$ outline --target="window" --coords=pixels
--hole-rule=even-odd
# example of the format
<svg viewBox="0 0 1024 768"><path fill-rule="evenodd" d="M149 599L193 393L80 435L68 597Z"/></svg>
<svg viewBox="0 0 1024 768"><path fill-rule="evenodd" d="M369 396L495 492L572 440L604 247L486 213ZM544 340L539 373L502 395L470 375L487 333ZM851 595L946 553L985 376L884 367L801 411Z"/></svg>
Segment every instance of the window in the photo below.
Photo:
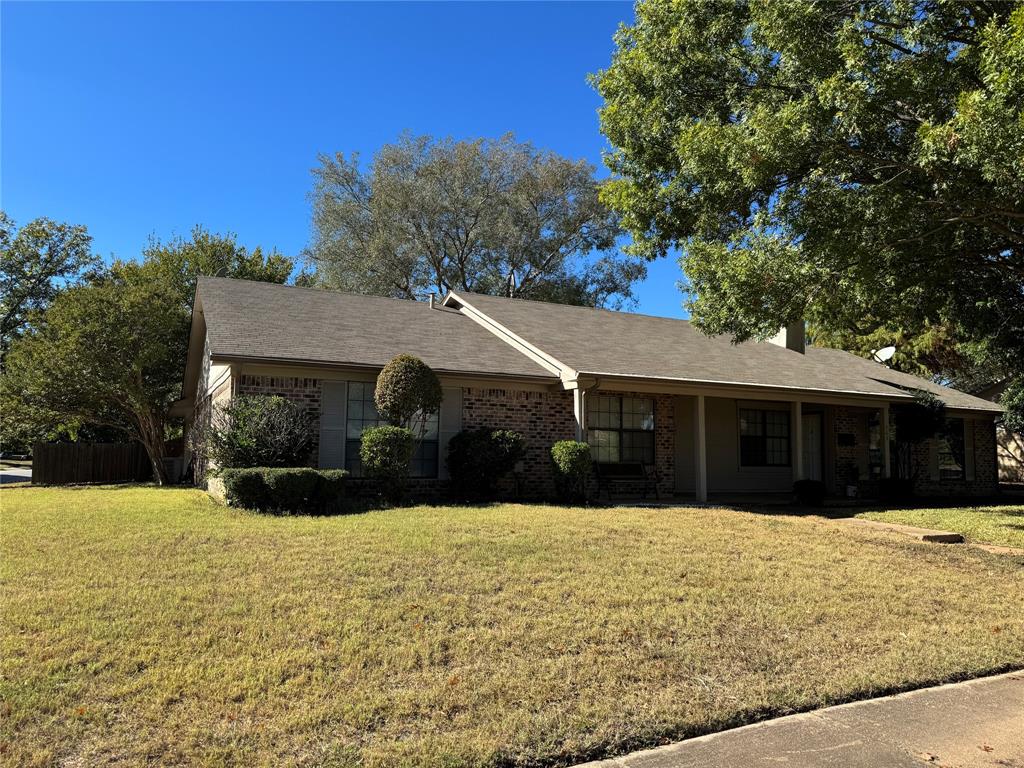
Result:
<svg viewBox="0 0 1024 768"><path fill-rule="evenodd" d="M791 465L790 435L790 414L788 410L773 410L740 408L739 412L740 432L740 465L744 467L785 467Z"/></svg>
<svg viewBox="0 0 1024 768"><path fill-rule="evenodd" d="M594 460L601 463L615 463L634 462L653 465L655 459L654 438L654 399L623 396L595 395L588 398L588 412L587 416L588 438Z"/></svg>
<svg viewBox="0 0 1024 768"><path fill-rule="evenodd" d="M962 480L965 476L964 425L963 419L949 419L942 434L939 438L939 474L940 480Z"/></svg>
<svg viewBox="0 0 1024 768"><path fill-rule="evenodd" d="M375 382L349 382L346 418L345 468L354 476L361 476L360 445L360 437L365 429L386 423L378 414L374 402ZM439 444L438 437L438 414L434 413L425 419L421 415L411 427L418 439L410 465L410 476L415 477L429 478L437 476Z"/></svg>

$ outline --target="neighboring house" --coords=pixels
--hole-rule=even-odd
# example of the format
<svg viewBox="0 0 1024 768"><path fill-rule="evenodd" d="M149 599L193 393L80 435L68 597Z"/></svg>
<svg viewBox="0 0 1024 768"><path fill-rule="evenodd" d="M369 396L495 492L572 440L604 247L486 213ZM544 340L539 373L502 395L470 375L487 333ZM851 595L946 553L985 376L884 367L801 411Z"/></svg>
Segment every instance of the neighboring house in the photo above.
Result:
<svg viewBox="0 0 1024 768"><path fill-rule="evenodd" d="M596 462L639 462L656 468L661 493L703 500L714 494L788 492L796 478L821 479L833 494L874 495L879 479L890 474L890 408L911 401L914 387L933 392L946 403L954 440L931 440L914 451L916 489L921 494L982 495L996 492L995 404L885 367L839 350L805 347L802 325L790 329L771 342L733 345L727 338L702 336L686 321L603 310L454 292L435 304L218 278L202 278L197 287L184 392L176 411L191 423L213 402L241 394L280 394L302 404L320 425L314 459L321 467L344 467L358 474L360 431L378 422L372 396L377 372L398 353L414 353L438 373L445 394L440 412L430 419L412 469L427 490L445 480L446 443L459 430L477 427L508 428L523 433L529 448L516 482L523 496L549 496L552 484L549 450L554 441L574 438L590 442Z"/></svg>
<svg viewBox="0 0 1024 768"><path fill-rule="evenodd" d="M1010 431L1000 424L996 432L998 471L1000 481L1010 483L1024 483L1024 435ZM974 393L978 397L995 402L999 401L1011 382L1011 379L1004 379Z"/></svg>

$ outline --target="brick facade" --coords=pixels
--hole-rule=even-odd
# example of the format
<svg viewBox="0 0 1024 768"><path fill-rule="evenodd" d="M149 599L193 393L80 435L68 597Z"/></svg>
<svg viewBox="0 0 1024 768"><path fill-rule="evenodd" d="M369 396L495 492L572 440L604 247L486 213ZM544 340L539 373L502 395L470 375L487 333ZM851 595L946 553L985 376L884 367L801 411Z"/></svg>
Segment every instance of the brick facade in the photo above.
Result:
<svg viewBox="0 0 1024 768"><path fill-rule="evenodd" d="M914 479L914 493L919 496L983 496L995 494L998 489L996 457L996 435L993 421L988 419L965 419L965 429L973 429L973 480L933 479L933 440L925 441L913 447L911 454L911 474ZM870 476L869 463L869 432L872 409L844 407L835 407L833 411L834 491L842 495L847 485L856 485L861 496L870 497L877 495L879 488L878 480ZM841 444L840 434L853 435L854 444ZM890 434L894 434L894 427L890 421ZM893 446L894 477L896 459Z"/></svg>
<svg viewBox="0 0 1024 768"><path fill-rule="evenodd" d="M869 476L869 411L865 409L838 406L833 409L834 483L834 492L840 495L845 495L846 486L857 486L860 495L872 495L878 489Z"/></svg>
<svg viewBox="0 0 1024 768"><path fill-rule="evenodd" d="M913 460L915 473L914 488L915 495L936 497L943 496L985 496L997 494L998 490L997 448L995 427L992 420L980 419L966 419L964 423L965 429L973 429L973 479L932 479L932 464L933 440L926 441L914 447Z"/></svg>
<svg viewBox="0 0 1024 768"><path fill-rule="evenodd" d="M516 489L516 478L508 478L502 490L507 493L515 493L528 498L550 498L555 490L549 449L555 441L575 438L575 423L573 411L573 394L567 391L541 392L501 389L464 388L462 396L462 429L486 428L514 430L524 435L527 445L522 476Z"/></svg>
<svg viewBox="0 0 1024 768"><path fill-rule="evenodd" d="M549 450L554 442L576 437L571 391L528 391L503 388L462 388L462 429L489 428L511 429L523 433L528 447L519 478L508 477L502 489L505 494L526 498L550 498L555 491ZM869 476L870 408L831 407L831 431L826 430L826 457L832 460L832 492L843 494L847 485L857 485L861 496L877 494L877 482ZM931 447L928 442L916 447L913 456L917 495L989 495L997 492L996 436L993 421L985 419L968 420L964 424L973 431L974 478L970 480L931 480ZM281 395L303 406L315 425L320 423L321 380L314 378L242 374L234 380L234 395ZM675 486L675 411L673 396L604 391L600 394L655 398L655 464L662 498L672 498ZM440 493L444 481L418 480L412 482L413 493L419 497ZM316 466L319 450L318 433L309 463ZM640 494L640 487L622 490ZM590 492L596 494L596 484L591 481Z"/></svg>

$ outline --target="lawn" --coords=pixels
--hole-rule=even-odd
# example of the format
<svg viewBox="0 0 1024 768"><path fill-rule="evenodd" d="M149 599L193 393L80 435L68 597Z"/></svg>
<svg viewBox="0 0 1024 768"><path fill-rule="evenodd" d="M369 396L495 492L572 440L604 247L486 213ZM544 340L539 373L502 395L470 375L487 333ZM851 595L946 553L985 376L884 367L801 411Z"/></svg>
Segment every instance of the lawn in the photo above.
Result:
<svg viewBox="0 0 1024 768"><path fill-rule="evenodd" d="M334 518L265 518L220 507L196 490L144 488L41 489L2 490L0 678L0 760L19 765L173 764L206 765L562 765L856 697L1024 666L1024 560L969 548L926 545L818 518L706 509L581 509L512 505L477 508L419 507Z"/></svg>
<svg viewBox="0 0 1024 768"><path fill-rule="evenodd" d="M1024 506L1018 505L962 507L873 511L858 514L857 517L893 523L897 523L961 533L967 541L974 542L1024 548Z"/></svg>

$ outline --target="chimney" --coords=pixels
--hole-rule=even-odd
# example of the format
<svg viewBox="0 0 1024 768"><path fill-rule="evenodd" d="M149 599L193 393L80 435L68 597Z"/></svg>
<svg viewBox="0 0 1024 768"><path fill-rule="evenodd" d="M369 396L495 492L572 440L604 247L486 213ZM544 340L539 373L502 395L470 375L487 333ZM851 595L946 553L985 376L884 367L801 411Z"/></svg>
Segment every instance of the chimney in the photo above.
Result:
<svg viewBox="0 0 1024 768"><path fill-rule="evenodd" d="M790 323L781 329L769 342L796 352L805 353L805 346L806 332L804 320L800 320Z"/></svg>
<svg viewBox="0 0 1024 768"><path fill-rule="evenodd" d="M429 309L433 310L434 308L435 310L435 294L430 292L429 297Z"/></svg>

